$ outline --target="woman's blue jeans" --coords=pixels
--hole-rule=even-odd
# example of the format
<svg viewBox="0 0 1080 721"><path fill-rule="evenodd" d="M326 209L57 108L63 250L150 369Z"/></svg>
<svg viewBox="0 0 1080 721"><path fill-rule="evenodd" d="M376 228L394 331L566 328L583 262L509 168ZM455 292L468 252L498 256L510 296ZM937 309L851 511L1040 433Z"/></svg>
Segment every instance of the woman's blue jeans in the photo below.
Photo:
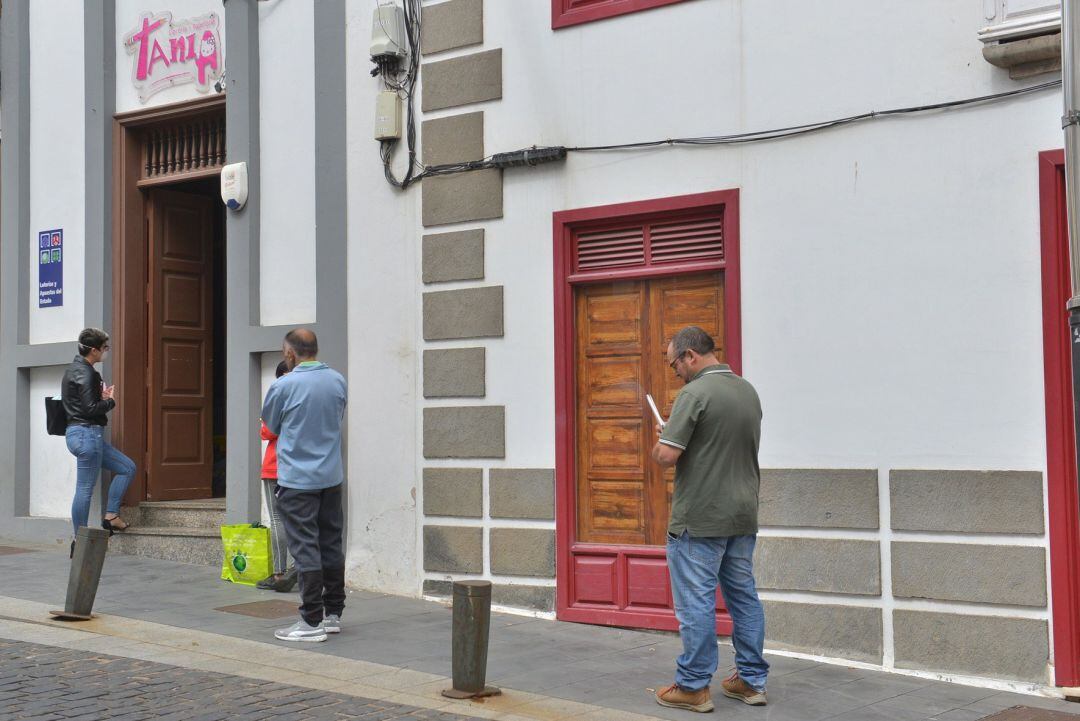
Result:
<svg viewBox="0 0 1080 721"><path fill-rule="evenodd" d="M74 530L87 525L91 498L102 467L114 473L110 484L106 506L106 513L119 513L122 499L135 473L136 465L132 460L105 441L103 437L103 426L69 425L66 430L66 442L69 452L77 458L77 483L71 511Z"/></svg>
<svg viewBox="0 0 1080 721"><path fill-rule="evenodd" d="M718 585L733 623L732 641L738 675L758 692L765 689L769 665L763 657L765 622L763 608L757 593L752 564L756 535L726 537L692 538L685 532L677 539L668 534L667 559L674 601L684 652L678 657L675 681L684 690L698 690L709 685L718 665L718 652L716 632L716 593Z"/></svg>

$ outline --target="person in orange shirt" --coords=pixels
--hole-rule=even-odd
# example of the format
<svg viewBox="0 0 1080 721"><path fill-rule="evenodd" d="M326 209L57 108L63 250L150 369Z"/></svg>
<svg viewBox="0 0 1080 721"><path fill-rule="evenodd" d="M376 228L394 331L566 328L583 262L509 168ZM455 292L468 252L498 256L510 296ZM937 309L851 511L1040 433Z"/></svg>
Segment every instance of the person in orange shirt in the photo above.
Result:
<svg viewBox="0 0 1080 721"><path fill-rule="evenodd" d="M289 559L285 531L277 507L276 495L277 487L277 462L276 445L278 436L271 432L263 422L261 428L261 438L268 442L263 461L261 475L263 481L264 493L269 514L273 563L273 574L255 584L257 588L282 592L290 592L297 584L297 573L295 568L287 565ZM276 368L276 378L280 378L290 371L283 360Z"/></svg>

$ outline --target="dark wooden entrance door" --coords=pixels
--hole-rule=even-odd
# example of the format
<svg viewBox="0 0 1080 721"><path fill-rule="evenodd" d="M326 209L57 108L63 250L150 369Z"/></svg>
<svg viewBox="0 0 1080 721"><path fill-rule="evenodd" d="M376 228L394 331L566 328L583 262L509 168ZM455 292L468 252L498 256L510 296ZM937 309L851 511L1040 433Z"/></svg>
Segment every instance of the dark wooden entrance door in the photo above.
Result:
<svg viewBox="0 0 1080 721"><path fill-rule="evenodd" d="M205 499L212 496L212 369L213 317L212 252L214 199L203 196L157 189L150 191L147 206L147 229L149 264L148 302L147 437L147 500Z"/></svg>

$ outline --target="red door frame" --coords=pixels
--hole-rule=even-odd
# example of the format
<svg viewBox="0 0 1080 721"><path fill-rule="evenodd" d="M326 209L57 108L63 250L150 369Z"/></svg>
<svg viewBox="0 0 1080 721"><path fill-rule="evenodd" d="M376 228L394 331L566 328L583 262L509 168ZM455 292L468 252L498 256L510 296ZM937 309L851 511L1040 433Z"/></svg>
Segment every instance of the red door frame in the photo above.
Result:
<svg viewBox="0 0 1080 721"><path fill-rule="evenodd" d="M1051 568L1052 624L1056 686L1080 687L1080 528L1074 427L1070 337L1065 304L1072 294L1068 255L1069 250L1063 150L1039 153L1039 190L1040 194L1043 319L1047 454L1047 478Z"/></svg>
<svg viewBox="0 0 1080 721"><path fill-rule="evenodd" d="M556 610L559 620L664 630L679 629L673 611L657 609L614 609L608 604L574 603L574 554L582 552L600 552L610 554L614 560L618 592L623 595L629 563L636 560L654 564L665 557L664 547L577 543L576 536L576 397L574 287L584 284L682 275L719 270L724 272L725 342L728 363L737 374L742 371L738 220L739 191L734 189L556 212L553 216L555 343L556 498ZM718 261L574 273L573 232L583 225L698 209L723 208L724 260ZM718 619L717 633L731 634L731 621L726 615ZM626 598L620 598L622 607L627 607Z"/></svg>

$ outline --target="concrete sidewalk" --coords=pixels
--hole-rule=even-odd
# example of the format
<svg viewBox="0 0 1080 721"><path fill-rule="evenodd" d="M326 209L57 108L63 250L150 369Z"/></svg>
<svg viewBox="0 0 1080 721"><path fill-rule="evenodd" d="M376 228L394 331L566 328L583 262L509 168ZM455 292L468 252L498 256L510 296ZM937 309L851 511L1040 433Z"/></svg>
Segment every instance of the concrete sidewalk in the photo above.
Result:
<svg viewBox="0 0 1080 721"><path fill-rule="evenodd" d="M94 610L99 620L64 626L49 620L46 610L63 606L69 565L66 548L4 553L0 547L0 637L68 648L86 648L188 668L214 670L469 716L512 719L697 718L689 712L662 708L653 701L652 689L669 683L681 644L676 636L548 621L502 614L492 616L488 682L504 689L504 696L482 702L451 702L439 695L450 673L450 610L440 604L361 591L350 592L341 635L321 644L287 644L273 640L272 630L293 619L297 597L223 583L214 568L117 555L109 555ZM975 720L1019 704L1080 715L1080 704L770 655L769 707L751 708L717 694L714 718L735 719L872 721ZM286 601L278 611L287 617L264 618L218 609L261 601ZM732 663L731 646L721 645L721 675Z"/></svg>

